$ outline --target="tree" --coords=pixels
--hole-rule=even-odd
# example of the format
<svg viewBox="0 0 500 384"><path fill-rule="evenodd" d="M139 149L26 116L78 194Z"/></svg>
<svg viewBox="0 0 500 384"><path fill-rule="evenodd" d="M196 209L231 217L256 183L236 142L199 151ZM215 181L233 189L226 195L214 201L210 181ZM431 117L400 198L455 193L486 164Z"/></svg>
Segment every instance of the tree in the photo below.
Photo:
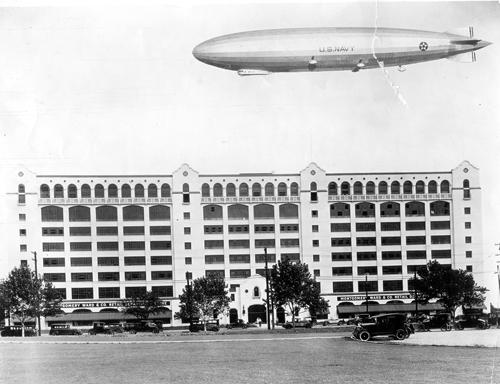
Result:
<svg viewBox="0 0 500 384"><path fill-rule="evenodd" d="M121 308L122 306L121 312L127 315L131 315L135 317L139 320L147 320L152 315L160 314L165 312L166 310L163 306L163 302L159 298L159 296L151 291L149 291L139 294L133 294L128 298L122 299L119 301Z"/></svg>
<svg viewBox="0 0 500 384"><path fill-rule="evenodd" d="M204 329L206 332L206 321L215 318L222 313L226 313L229 309L230 299L228 295L227 285L222 277L215 275L208 275L210 276L200 278L193 280L192 285L187 285L179 297L180 301L180 311L176 315L181 317L190 318L196 317L204 321Z"/></svg>
<svg viewBox="0 0 500 384"><path fill-rule="evenodd" d="M62 298L58 291L53 287L52 283L37 275L27 266L22 266L19 268L15 268L10 272L8 277L0 283L0 306L6 309L13 316L20 320L22 327L22 336L24 337L25 324L30 318L41 316L56 316L60 315Z"/></svg>
<svg viewBox="0 0 500 384"><path fill-rule="evenodd" d="M471 306L483 304L487 289L476 284L472 274L460 269L452 269L448 266L443 265L436 261L430 261L425 268L422 268L417 271L417 277L410 278L409 281L413 283L419 299L426 302L433 299L438 299L447 311L451 313L454 319L456 310L460 305Z"/></svg>
<svg viewBox="0 0 500 384"><path fill-rule="evenodd" d="M302 308L310 310L311 315L328 310L328 303L324 298L320 296L320 290L315 280L310 273L308 269L308 265L300 262L295 263L288 260L280 261L271 269L270 284L270 294L275 305L279 306L283 306L288 309L288 313L292 315L292 322L295 328L295 317Z"/></svg>

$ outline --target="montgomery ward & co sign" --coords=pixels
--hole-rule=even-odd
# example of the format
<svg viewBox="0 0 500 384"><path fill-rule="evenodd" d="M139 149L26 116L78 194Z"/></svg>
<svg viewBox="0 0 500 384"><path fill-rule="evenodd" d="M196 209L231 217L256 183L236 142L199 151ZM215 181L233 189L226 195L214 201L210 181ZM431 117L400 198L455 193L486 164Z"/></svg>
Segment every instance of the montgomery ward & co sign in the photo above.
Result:
<svg viewBox="0 0 500 384"><path fill-rule="evenodd" d="M405 299L411 299L413 295L407 294L401 294L399 295L370 295L368 296L368 300L384 300ZM367 296L365 295L361 295L363 296L341 296L337 297L337 301L349 301L366 300Z"/></svg>
<svg viewBox="0 0 500 384"><path fill-rule="evenodd" d="M97 302L93 303L63 303L61 304L61 308L81 308L102 307L121 307L120 302ZM162 301L161 304L163 305L170 306L170 301Z"/></svg>

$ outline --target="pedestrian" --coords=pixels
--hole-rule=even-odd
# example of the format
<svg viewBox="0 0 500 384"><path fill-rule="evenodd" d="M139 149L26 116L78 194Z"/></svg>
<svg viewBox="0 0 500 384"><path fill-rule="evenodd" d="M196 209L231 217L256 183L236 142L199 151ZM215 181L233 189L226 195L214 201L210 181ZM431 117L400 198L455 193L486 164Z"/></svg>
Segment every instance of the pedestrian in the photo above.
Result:
<svg viewBox="0 0 500 384"><path fill-rule="evenodd" d="M261 317L257 317L256 321L258 324L260 328L262 323L262 322L260 318Z"/></svg>

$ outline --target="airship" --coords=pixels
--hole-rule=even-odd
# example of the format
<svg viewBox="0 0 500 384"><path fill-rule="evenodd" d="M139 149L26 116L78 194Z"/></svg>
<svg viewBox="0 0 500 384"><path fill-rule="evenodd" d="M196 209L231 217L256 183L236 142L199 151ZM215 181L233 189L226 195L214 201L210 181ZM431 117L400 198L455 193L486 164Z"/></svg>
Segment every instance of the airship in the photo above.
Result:
<svg viewBox="0 0 500 384"><path fill-rule="evenodd" d="M475 38L472 27L443 32L435 32L405 29L387 28L306 28L261 30L230 34L210 39L196 46L193 51L194 58L209 65L237 72L240 76L261 75L288 72L313 72L349 70L353 72L374 68L398 66L401 71L405 70L404 65L413 64L442 59L448 59L461 62L474 62L476 58L476 51L492 43Z"/></svg>

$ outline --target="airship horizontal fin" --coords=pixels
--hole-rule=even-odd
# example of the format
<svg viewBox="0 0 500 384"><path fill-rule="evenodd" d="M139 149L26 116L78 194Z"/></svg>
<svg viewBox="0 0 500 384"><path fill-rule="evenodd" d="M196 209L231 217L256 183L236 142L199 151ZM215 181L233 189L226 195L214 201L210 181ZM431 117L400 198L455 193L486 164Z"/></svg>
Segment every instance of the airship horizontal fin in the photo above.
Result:
<svg viewBox="0 0 500 384"><path fill-rule="evenodd" d="M464 39L460 40L451 40L450 42L451 44L466 45L472 45L474 46L478 44L481 40L479 39Z"/></svg>
<svg viewBox="0 0 500 384"><path fill-rule="evenodd" d="M475 52L466 52L468 53L464 53L453 56L448 57L446 58L452 61L464 63L471 63L476 61L476 56Z"/></svg>

